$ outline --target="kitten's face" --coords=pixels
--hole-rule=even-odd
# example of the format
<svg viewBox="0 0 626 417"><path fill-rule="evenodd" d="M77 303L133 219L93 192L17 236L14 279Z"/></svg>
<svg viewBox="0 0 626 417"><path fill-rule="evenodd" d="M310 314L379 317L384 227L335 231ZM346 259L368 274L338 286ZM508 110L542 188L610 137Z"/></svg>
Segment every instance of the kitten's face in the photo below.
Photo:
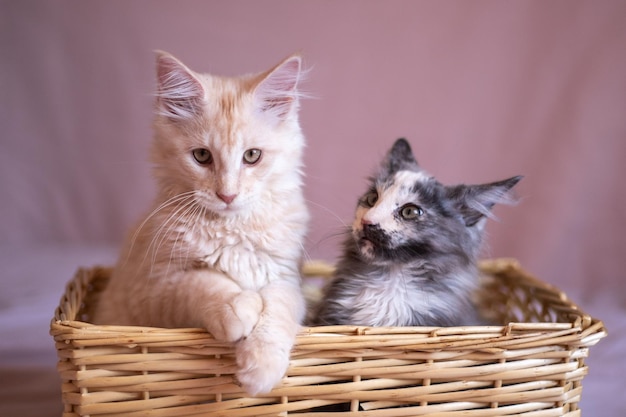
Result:
<svg viewBox="0 0 626 417"><path fill-rule="evenodd" d="M153 157L156 164L155 173L163 189L169 197L190 192L200 206L221 216L258 210L268 199L271 192L280 193L284 186L291 187L291 182L298 181L303 139L297 120L297 99L294 88L301 61L287 61L268 73L256 77L226 78L194 73L170 58L161 64L164 75L160 78L164 85L172 76L180 78L176 84L187 83L182 93L167 95L167 91L160 94L160 113L155 123L156 136ZM187 94L182 101L177 94ZM167 90L168 86L160 85L161 90ZM286 76L293 77L285 82Z"/></svg>
<svg viewBox="0 0 626 417"><path fill-rule="evenodd" d="M176 140L157 144L161 149L156 150L164 156L160 167L168 176L164 179L172 194L179 194L190 191L194 192L198 201L209 210L215 213L229 214L245 210L254 210L255 203L260 203L273 188L273 183L298 170L302 143L297 135L285 128L277 129L267 126L267 122L244 107L236 110L239 114L228 116L218 114L207 116L184 132L174 132L178 129L170 129L169 139L176 136Z"/></svg>
<svg viewBox="0 0 626 417"><path fill-rule="evenodd" d="M477 185L444 186L422 170L414 159L409 143L399 138L386 156L379 174L373 179L371 189L360 198L352 228L352 236L361 255L366 261L384 263L392 261L402 262L430 258L439 255L452 255L469 261L477 256L485 220L494 204L507 202L507 193L522 177L515 177L499 182Z"/></svg>
<svg viewBox="0 0 626 417"><path fill-rule="evenodd" d="M413 171L403 170L395 173L384 181L376 181L371 189L360 199L352 229L352 234L363 257L370 262L395 260L404 261L444 251L459 250L450 244L450 240L463 239L465 226L449 202L445 198L445 188L422 171Z"/></svg>

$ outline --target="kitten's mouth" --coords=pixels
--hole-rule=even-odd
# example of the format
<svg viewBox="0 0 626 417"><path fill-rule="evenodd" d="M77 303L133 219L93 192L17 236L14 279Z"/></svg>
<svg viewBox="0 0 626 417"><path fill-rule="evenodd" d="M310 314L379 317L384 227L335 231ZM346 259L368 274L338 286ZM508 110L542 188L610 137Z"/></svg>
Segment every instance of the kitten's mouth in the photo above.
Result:
<svg viewBox="0 0 626 417"><path fill-rule="evenodd" d="M362 256L369 260L373 260L385 252L388 244L389 238L380 228L379 226L369 226L359 230L354 230L354 236L357 247Z"/></svg>
<svg viewBox="0 0 626 417"><path fill-rule="evenodd" d="M221 209L221 211L226 212L232 212L237 211L237 207L231 204L225 204Z"/></svg>
<svg viewBox="0 0 626 417"><path fill-rule="evenodd" d="M361 235L356 237L356 243L360 253L366 258L371 259L374 257L376 250L376 245L374 241L365 236L361 234Z"/></svg>
<svg viewBox="0 0 626 417"><path fill-rule="evenodd" d="M360 238L358 242L358 246L361 253L365 256L369 258L373 257L375 248L374 243L370 240L366 238Z"/></svg>
<svg viewBox="0 0 626 417"><path fill-rule="evenodd" d="M241 201L228 201L213 199L207 197L201 194L198 199L198 200L203 207L217 215L223 214L224 215L230 215L235 214L241 212L242 208Z"/></svg>
<svg viewBox="0 0 626 417"><path fill-rule="evenodd" d="M381 230L379 226L368 226L357 232L357 237L360 242L368 243L374 246L379 246L377 245L385 246L388 242L388 236Z"/></svg>

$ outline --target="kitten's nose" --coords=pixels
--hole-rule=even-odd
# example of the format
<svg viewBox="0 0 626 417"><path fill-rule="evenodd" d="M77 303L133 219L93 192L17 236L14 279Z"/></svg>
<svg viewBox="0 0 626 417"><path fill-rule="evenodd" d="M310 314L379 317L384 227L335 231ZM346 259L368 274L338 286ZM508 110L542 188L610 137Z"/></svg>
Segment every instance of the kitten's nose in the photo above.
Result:
<svg viewBox="0 0 626 417"><path fill-rule="evenodd" d="M373 232L372 231L376 230L377 228L371 221L366 219L362 219L361 222L362 225L362 229L365 234L369 234Z"/></svg>
<svg viewBox="0 0 626 417"><path fill-rule="evenodd" d="M237 194L227 195L225 195L219 192L216 193L219 198L227 204L230 204L237 196Z"/></svg>
<svg viewBox="0 0 626 417"><path fill-rule="evenodd" d="M388 234L381 228L379 224L368 223L363 225L361 237L363 237L375 244L385 246L389 244L390 238Z"/></svg>

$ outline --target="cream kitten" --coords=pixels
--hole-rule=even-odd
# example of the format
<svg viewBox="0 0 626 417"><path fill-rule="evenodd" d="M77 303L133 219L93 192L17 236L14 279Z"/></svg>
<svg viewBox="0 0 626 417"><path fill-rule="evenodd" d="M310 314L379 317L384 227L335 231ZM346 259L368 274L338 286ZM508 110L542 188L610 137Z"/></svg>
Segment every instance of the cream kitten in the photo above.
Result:
<svg viewBox="0 0 626 417"><path fill-rule="evenodd" d="M137 325L167 327L203 327L217 339L235 343L238 370L235 378L250 395L270 391L287 370L291 350L305 310L300 284L299 268L303 251L302 243L309 217L302 193L301 163L304 140L298 121L299 94L297 86L302 74L300 56L291 56L267 72L235 78L228 78L196 73L167 53L159 52L157 59L157 110L152 158L158 186L158 194L151 212L128 238L117 265L97 307L94 322L102 324Z"/></svg>

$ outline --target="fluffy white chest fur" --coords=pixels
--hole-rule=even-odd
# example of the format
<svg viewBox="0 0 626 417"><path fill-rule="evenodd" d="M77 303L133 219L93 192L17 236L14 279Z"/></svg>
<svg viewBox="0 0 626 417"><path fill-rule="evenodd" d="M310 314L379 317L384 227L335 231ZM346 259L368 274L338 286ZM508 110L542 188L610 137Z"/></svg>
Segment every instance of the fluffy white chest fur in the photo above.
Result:
<svg viewBox="0 0 626 417"><path fill-rule="evenodd" d="M296 274L302 248L301 241L304 235L307 216L305 206L290 201L290 207L281 207L271 215L264 215L262 220L249 219L245 221L234 219L227 222L212 222L208 220L199 220L194 227L183 226L180 231L183 242L179 249L182 258L185 252L190 253L194 265L216 270L225 274L243 289L257 290L272 281ZM184 267L190 262L183 262L180 266ZM281 217L276 215L285 212Z"/></svg>
<svg viewBox="0 0 626 417"><path fill-rule="evenodd" d="M346 299L354 310L353 320L355 324L382 326L397 326L412 321L414 310L426 313L443 309L447 307L442 297L433 297L427 292L416 292L414 287L419 286L419 279L404 273L402 268L392 268L383 277L359 277L362 285L355 288L354 298ZM408 290L408 286L412 286L412 290Z"/></svg>

